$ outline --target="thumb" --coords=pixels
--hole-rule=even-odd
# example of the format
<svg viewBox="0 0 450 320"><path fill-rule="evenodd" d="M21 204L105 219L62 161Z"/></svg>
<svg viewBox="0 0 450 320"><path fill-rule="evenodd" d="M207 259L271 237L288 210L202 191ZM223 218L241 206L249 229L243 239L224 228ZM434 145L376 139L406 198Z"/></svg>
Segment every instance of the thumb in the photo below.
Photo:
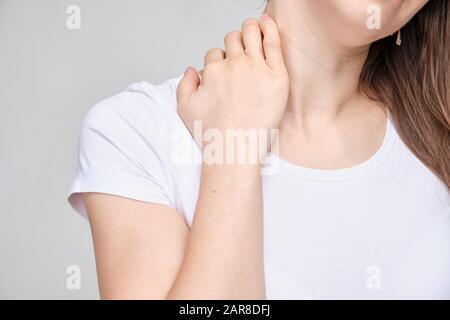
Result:
<svg viewBox="0 0 450 320"><path fill-rule="evenodd" d="M184 101L190 97L196 90L197 92L198 87L200 84L200 78L198 72L193 67L189 67L185 72L185 73L177 88L177 98L179 102Z"/></svg>

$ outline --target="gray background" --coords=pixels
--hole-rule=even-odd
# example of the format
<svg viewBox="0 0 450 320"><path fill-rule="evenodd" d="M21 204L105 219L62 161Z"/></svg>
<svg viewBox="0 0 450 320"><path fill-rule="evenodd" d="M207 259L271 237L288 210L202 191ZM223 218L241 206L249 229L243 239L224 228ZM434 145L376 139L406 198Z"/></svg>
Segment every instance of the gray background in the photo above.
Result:
<svg viewBox="0 0 450 320"><path fill-rule="evenodd" d="M0 299L98 299L94 259L88 223L73 212L65 200L75 171L78 135L83 116L94 103L120 91L133 82L145 80L155 83L180 75L189 64L201 68L204 54L210 47L223 46L223 37L227 32L240 27L241 21L247 17L258 17L263 5L262 0L0 0L0 168L1 172L0 195ZM69 290L66 286L66 270L69 265L78 265L81 269L81 290ZM66 27L68 5L79 5L81 9L81 30L70 31Z"/></svg>

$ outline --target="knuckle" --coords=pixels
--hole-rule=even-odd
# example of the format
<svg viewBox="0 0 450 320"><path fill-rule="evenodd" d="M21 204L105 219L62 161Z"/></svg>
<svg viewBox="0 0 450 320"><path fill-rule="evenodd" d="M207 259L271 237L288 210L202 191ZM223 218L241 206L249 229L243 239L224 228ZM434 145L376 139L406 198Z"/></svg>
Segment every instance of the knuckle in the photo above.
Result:
<svg viewBox="0 0 450 320"><path fill-rule="evenodd" d="M205 56L207 57L212 56L218 55L223 53L223 50L219 48L215 47L216 48L209 49L206 54Z"/></svg>
<svg viewBox="0 0 450 320"><path fill-rule="evenodd" d="M232 31L228 33L227 33L225 37L225 41L229 41L240 37L241 32L237 31Z"/></svg>
<svg viewBox="0 0 450 320"><path fill-rule="evenodd" d="M245 56L244 55L240 55L238 56L234 56L229 59L230 63L230 64L238 66L243 66L241 65L246 64L247 60Z"/></svg>
<svg viewBox="0 0 450 320"><path fill-rule="evenodd" d="M216 75L220 73L220 62L212 62L206 66L203 71L203 78L209 78Z"/></svg>
<svg viewBox="0 0 450 320"><path fill-rule="evenodd" d="M243 72L247 71L252 68L252 64L251 59L249 62L249 59L244 55L240 55L242 56L236 56L229 59L229 64L231 69L233 69L238 70Z"/></svg>
<svg viewBox="0 0 450 320"><path fill-rule="evenodd" d="M269 48L278 48L280 45L279 41L275 39L264 39L264 45Z"/></svg>
<svg viewBox="0 0 450 320"><path fill-rule="evenodd" d="M244 20L243 24L243 28L250 27L258 27L259 29L259 22L255 19L247 19L245 20Z"/></svg>

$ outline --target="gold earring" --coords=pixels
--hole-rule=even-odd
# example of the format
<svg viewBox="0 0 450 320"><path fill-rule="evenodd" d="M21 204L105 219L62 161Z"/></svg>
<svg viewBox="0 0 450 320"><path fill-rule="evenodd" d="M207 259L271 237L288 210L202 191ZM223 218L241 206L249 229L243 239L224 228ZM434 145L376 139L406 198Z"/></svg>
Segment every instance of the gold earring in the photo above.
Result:
<svg viewBox="0 0 450 320"><path fill-rule="evenodd" d="M400 46L402 42L401 37L401 29L399 29L397 36L396 45L399 46Z"/></svg>

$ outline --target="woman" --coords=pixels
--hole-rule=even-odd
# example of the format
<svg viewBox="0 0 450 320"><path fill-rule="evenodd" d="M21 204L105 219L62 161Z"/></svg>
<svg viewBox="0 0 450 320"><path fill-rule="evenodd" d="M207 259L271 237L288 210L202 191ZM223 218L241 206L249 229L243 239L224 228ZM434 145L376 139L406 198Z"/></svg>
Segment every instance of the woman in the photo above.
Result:
<svg viewBox="0 0 450 320"><path fill-rule="evenodd" d="M164 299L307 299L450 298L450 140L449 83L450 7L446 0L416 1L270 0L261 19L245 21L241 31L230 32L225 39L225 50L213 49L206 54L204 70L187 69L183 77L156 86L143 82L135 84L123 92L96 105L87 115L81 133L79 167L69 200L79 212L88 215L92 230L101 297L106 299L127 298ZM258 158L266 162L215 161L220 155L233 153L236 146L224 143L208 148L234 129L277 133L257 148L245 138L236 147L244 151L247 159ZM180 161L179 145L194 147L191 161ZM193 159L207 153L213 161L198 162ZM271 174L261 175L262 169L268 169Z"/></svg>

